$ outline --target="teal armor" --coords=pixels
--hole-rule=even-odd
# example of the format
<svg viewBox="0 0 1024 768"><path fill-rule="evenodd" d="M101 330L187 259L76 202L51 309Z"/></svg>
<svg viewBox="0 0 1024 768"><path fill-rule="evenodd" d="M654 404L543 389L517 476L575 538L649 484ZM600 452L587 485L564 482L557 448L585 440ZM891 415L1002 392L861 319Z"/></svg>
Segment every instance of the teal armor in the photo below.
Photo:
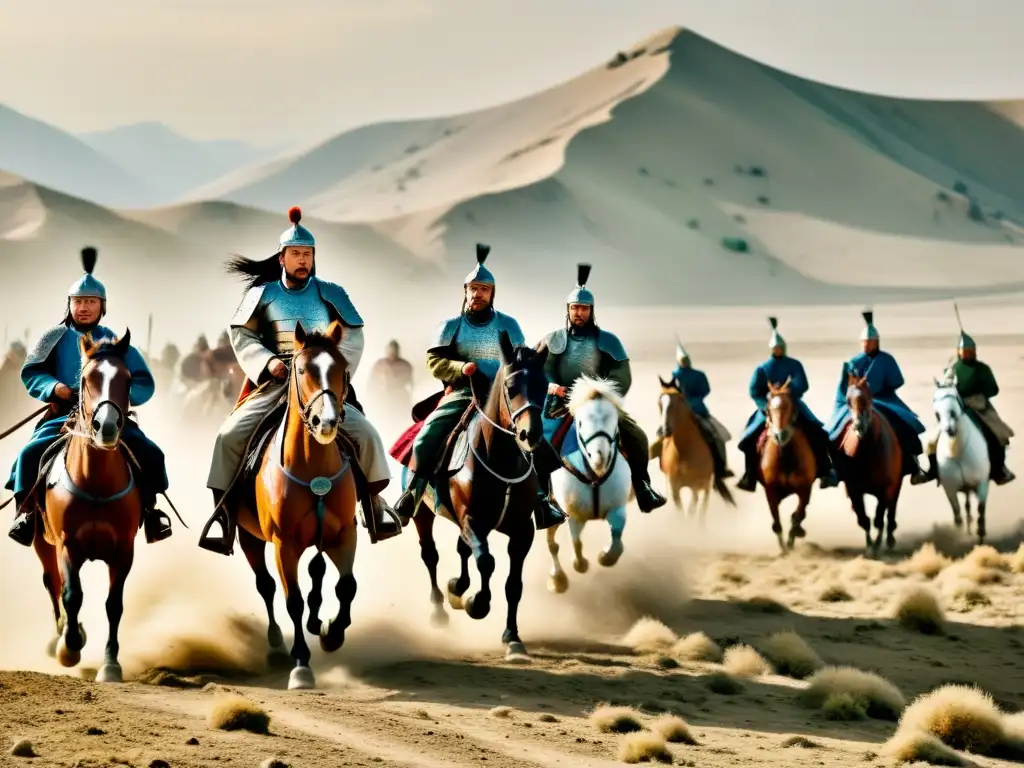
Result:
<svg viewBox="0 0 1024 768"><path fill-rule="evenodd" d="M550 384L569 390L581 376L606 379L615 383L620 394L626 396L632 382L628 354L616 335L597 326L594 312L595 296L587 287L592 265L582 263L577 265L577 284L567 297L564 326L549 333L537 347L546 346L549 354L544 368ZM649 512L665 504L666 500L652 488L648 469L650 448L647 436L632 417L623 412L619 420L620 444L630 468L637 502L642 512ZM570 438L572 442L562 444L572 431L565 428L570 416L563 396L549 390L544 407L544 431L550 450L546 451L548 462L541 461L542 469L553 471L562 465L558 454L573 447L574 435ZM590 318L582 325L573 325L568 310L573 305L585 305L591 308Z"/></svg>

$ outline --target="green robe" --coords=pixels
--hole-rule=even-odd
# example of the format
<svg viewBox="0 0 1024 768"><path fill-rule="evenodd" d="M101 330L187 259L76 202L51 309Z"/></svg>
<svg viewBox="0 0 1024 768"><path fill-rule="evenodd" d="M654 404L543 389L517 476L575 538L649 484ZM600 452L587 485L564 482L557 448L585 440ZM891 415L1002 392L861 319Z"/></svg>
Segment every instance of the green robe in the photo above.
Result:
<svg viewBox="0 0 1024 768"><path fill-rule="evenodd" d="M999 392L999 388L991 368L986 364L980 361L968 362L959 359L954 365L952 369L956 376L957 389L961 397L965 399L976 395L983 395L987 400L995 397Z"/></svg>

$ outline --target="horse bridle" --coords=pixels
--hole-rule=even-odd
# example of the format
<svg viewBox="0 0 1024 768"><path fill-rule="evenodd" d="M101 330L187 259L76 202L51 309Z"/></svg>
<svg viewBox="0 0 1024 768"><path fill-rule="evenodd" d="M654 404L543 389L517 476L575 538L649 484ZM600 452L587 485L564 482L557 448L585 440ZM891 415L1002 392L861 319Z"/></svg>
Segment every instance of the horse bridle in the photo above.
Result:
<svg viewBox="0 0 1024 768"><path fill-rule="evenodd" d="M472 381L470 378L470 390L474 407L484 420L495 429L512 437L524 458L528 459L525 472L517 478L507 478L497 473L476 451L472 437L470 437L469 446L474 458L493 476L500 481L510 485L516 485L526 480L534 470L534 459L532 451L524 451L520 446L514 430L507 428L496 422L488 416L481 404L472 386ZM506 366L506 374L503 384L503 397L505 406L508 411L511 425L515 427L518 419L522 414L530 410L541 412L542 407L527 400L527 404L517 409L513 409L509 392L509 384L518 374L526 372L523 370L508 372Z"/></svg>
<svg viewBox="0 0 1024 768"><path fill-rule="evenodd" d="M777 444L783 446L787 444L792 437L795 428L795 424L797 416L797 410L795 406L795 401L790 400L794 405L793 410L789 422L777 430L770 430ZM766 408L766 412L770 414L771 410L770 399ZM780 397L781 395L776 394L771 397Z"/></svg>
<svg viewBox="0 0 1024 768"><path fill-rule="evenodd" d="M72 411L67 422L71 423L71 415L75 416L74 424L78 427L65 429L67 434L85 438L93 442L95 447L101 450L116 450L121 442L121 434L123 430L126 418L125 411L120 405L109 398L93 405L90 414L85 411L83 393L85 389L84 375L79 382L78 403L72 407ZM115 410L118 427L117 441L110 447L102 446L95 443L95 431L92 427L92 422L97 412L105 405L109 406ZM83 418L86 426L82 428Z"/></svg>
<svg viewBox="0 0 1024 768"><path fill-rule="evenodd" d="M303 404L301 387L299 385L296 361L298 354L292 357L290 368L291 378L294 382L300 417L307 431L313 433L314 427L310 423L310 412L318 400L329 395L334 396L338 401L339 424L343 422L345 414L341 398L331 390L323 388L317 390L307 402ZM349 381L349 373L346 369L343 388L343 392L347 392Z"/></svg>

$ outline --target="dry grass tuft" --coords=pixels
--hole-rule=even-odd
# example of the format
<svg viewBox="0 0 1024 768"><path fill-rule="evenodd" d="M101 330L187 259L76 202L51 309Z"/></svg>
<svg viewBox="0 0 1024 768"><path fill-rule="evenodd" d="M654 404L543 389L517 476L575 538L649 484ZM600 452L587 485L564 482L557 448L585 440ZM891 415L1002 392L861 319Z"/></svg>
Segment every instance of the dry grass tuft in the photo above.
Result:
<svg viewBox="0 0 1024 768"><path fill-rule="evenodd" d="M672 654L678 658L688 661L719 662L723 657L723 652L720 646L703 632L695 632L682 638L672 647Z"/></svg>
<svg viewBox="0 0 1024 768"><path fill-rule="evenodd" d="M731 675L743 678L752 678L772 673L772 668L768 661L749 645L741 644L728 648L725 653L723 663L725 670Z"/></svg>
<svg viewBox="0 0 1024 768"><path fill-rule="evenodd" d="M619 745L618 759L623 763L634 764L648 762L656 762L668 764L673 763L673 758L667 747L665 740L659 735L649 732L636 732L628 735L622 739Z"/></svg>
<svg viewBox="0 0 1024 768"><path fill-rule="evenodd" d="M590 716L590 722L600 733L611 733L624 734L642 731L643 727L641 717L639 712L629 707L616 707L604 705L597 708Z"/></svg>
<svg viewBox="0 0 1024 768"><path fill-rule="evenodd" d="M662 737L666 742L684 744L693 746L699 744L692 734L687 723L682 718L672 715L665 715L652 722L651 730Z"/></svg>
<svg viewBox="0 0 1024 768"><path fill-rule="evenodd" d="M787 738L780 743L781 748L791 748L796 747L804 749L818 749L822 748L822 745L803 736L798 735Z"/></svg>
<svg viewBox="0 0 1024 768"><path fill-rule="evenodd" d="M749 612L772 614L784 613L788 610L783 604L771 597L764 595L756 595L739 603L739 607L743 610Z"/></svg>
<svg viewBox="0 0 1024 768"><path fill-rule="evenodd" d="M819 594L819 601L831 603L852 601L853 597L847 589L839 583L835 583L828 586Z"/></svg>
<svg viewBox="0 0 1024 768"><path fill-rule="evenodd" d="M906 590L897 602L894 611L894 616L904 628L928 635L941 634L944 629L944 613L934 592L929 589L917 586Z"/></svg>
<svg viewBox="0 0 1024 768"><path fill-rule="evenodd" d="M821 708L826 719L837 721L845 721L862 720L867 718L867 700L845 692L836 692L828 695Z"/></svg>
<svg viewBox="0 0 1024 768"><path fill-rule="evenodd" d="M809 681L809 687L799 694L798 701L804 706L811 708L823 708L830 698L838 694L845 694L862 703L868 717L896 721L905 707L905 700L901 692L894 685L878 675L850 667L826 667L813 675ZM840 702L834 701L832 707L838 707Z"/></svg>
<svg viewBox="0 0 1024 768"><path fill-rule="evenodd" d="M9 750L11 756L23 758L34 758L38 756L34 749L33 745L28 740L22 739L16 741Z"/></svg>
<svg viewBox="0 0 1024 768"><path fill-rule="evenodd" d="M222 730L246 730L254 733L263 734L269 734L270 716L256 704L249 700L239 696L225 696L215 701L208 719L209 725L214 728Z"/></svg>
<svg viewBox="0 0 1024 768"><path fill-rule="evenodd" d="M879 583L885 576L888 566L883 562L858 556L844 565L842 571L843 578L848 581L862 581L872 584Z"/></svg>
<svg viewBox="0 0 1024 768"><path fill-rule="evenodd" d="M744 689L743 684L732 676L724 672L716 672L707 677L705 683L706 687L714 693L721 695L735 695L741 693Z"/></svg>
<svg viewBox="0 0 1024 768"><path fill-rule="evenodd" d="M497 706L489 710L490 717L501 719L510 719L514 711L513 707L505 706Z"/></svg>
<svg viewBox="0 0 1024 768"><path fill-rule="evenodd" d="M549 713L542 713L537 718L539 722L548 723L556 723L560 720L555 716Z"/></svg>
<svg viewBox="0 0 1024 768"><path fill-rule="evenodd" d="M948 747L985 756L1010 759L1024 759L1024 741L1012 716L1008 717L998 709L990 695L978 688L961 685L946 685L919 697L904 712L897 730L904 733L924 732L937 738Z"/></svg>
<svg viewBox="0 0 1024 768"><path fill-rule="evenodd" d="M982 585L1002 583L1007 575L1004 571L987 566L980 562L965 559L954 564L944 571L941 578L948 583L959 581L967 581L977 585Z"/></svg>
<svg viewBox="0 0 1024 768"><path fill-rule="evenodd" d="M991 600L985 592L970 582L966 581L959 581L950 588L949 591L955 609L964 612L969 611L977 607L982 607L992 605Z"/></svg>
<svg viewBox="0 0 1024 768"><path fill-rule="evenodd" d="M651 617L643 617L637 621L622 639L622 643L627 646L639 651L653 651L668 648L677 642L678 636L668 627L660 621Z"/></svg>
<svg viewBox="0 0 1024 768"><path fill-rule="evenodd" d="M1020 574L1024 573L1024 543L1021 543L1016 552L1008 556L1008 561L1010 566L1010 570L1014 573Z"/></svg>
<svg viewBox="0 0 1024 768"><path fill-rule="evenodd" d="M901 763L911 763L924 762L932 765L947 766L971 766L971 763L930 734L914 730L898 731L883 747L883 754Z"/></svg>
<svg viewBox="0 0 1024 768"><path fill-rule="evenodd" d="M716 564L714 570L714 576L717 580L727 582L739 586L746 585L750 581L748 576L733 562L726 560Z"/></svg>
<svg viewBox="0 0 1024 768"><path fill-rule="evenodd" d="M792 631L787 631L772 634L762 648L764 655L771 663L779 674L799 679L803 679L811 675L824 665L822 660L800 635Z"/></svg>
<svg viewBox="0 0 1024 768"><path fill-rule="evenodd" d="M928 578L934 578L945 568L950 565L952 561L936 549L933 543L929 542L924 544L909 558L900 566L903 571L911 573L917 573Z"/></svg>
<svg viewBox="0 0 1024 768"><path fill-rule="evenodd" d="M973 548L963 559L963 562L973 564L981 568L993 569L1001 571L1010 571L1010 565L1009 558L1005 557L993 547L989 545L979 545Z"/></svg>

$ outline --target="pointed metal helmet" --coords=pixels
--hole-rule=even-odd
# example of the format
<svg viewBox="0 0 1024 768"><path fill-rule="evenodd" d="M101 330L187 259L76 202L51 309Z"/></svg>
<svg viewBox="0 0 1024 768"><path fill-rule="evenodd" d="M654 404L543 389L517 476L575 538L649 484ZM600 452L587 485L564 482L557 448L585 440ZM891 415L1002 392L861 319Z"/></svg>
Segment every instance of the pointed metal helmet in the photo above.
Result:
<svg viewBox="0 0 1024 768"><path fill-rule="evenodd" d="M289 246L298 247L315 247L315 239L311 232L300 224L302 213L300 208L296 206L291 208L288 212L288 217L293 226L285 230L280 237L280 246L281 250Z"/></svg>
<svg viewBox="0 0 1024 768"><path fill-rule="evenodd" d="M86 247L81 250L81 258L85 273L70 286L68 292L68 297L93 297L105 301L107 297L104 285L92 275L98 257L97 250L92 247Z"/></svg>
<svg viewBox="0 0 1024 768"><path fill-rule="evenodd" d="M677 363L681 365L685 362L690 361L690 357L677 335L676 358Z"/></svg>
<svg viewBox="0 0 1024 768"><path fill-rule="evenodd" d="M579 304L593 307L595 302L594 294L585 287L592 269L590 264L581 263L577 265L577 285L567 297L567 304Z"/></svg>
<svg viewBox="0 0 1024 768"><path fill-rule="evenodd" d="M861 341L870 340L879 340L880 336L878 330L873 324L873 311L869 310L866 310L861 314L865 322L865 327L861 333L860 338Z"/></svg>
<svg viewBox="0 0 1024 768"><path fill-rule="evenodd" d="M776 347L781 347L785 352L786 348L786 344L785 340L777 330L778 325L778 321L776 317L769 317L769 322L772 329L772 334L769 343L769 349L773 349Z"/></svg>
<svg viewBox="0 0 1024 768"><path fill-rule="evenodd" d="M976 344L972 337L965 332L962 325L957 304L954 304L954 309L960 332L958 347L959 350L976 350Z"/></svg>
<svg viewBox="0 0 1024 768"><path fill-rule="evenodd" d="M485 260L490 252L490 246L479 242L476 246L476 251L477 265L465 278L464 285L468 285L472 283L495 286L495 279L493 275L484 265Z"/></svg>

